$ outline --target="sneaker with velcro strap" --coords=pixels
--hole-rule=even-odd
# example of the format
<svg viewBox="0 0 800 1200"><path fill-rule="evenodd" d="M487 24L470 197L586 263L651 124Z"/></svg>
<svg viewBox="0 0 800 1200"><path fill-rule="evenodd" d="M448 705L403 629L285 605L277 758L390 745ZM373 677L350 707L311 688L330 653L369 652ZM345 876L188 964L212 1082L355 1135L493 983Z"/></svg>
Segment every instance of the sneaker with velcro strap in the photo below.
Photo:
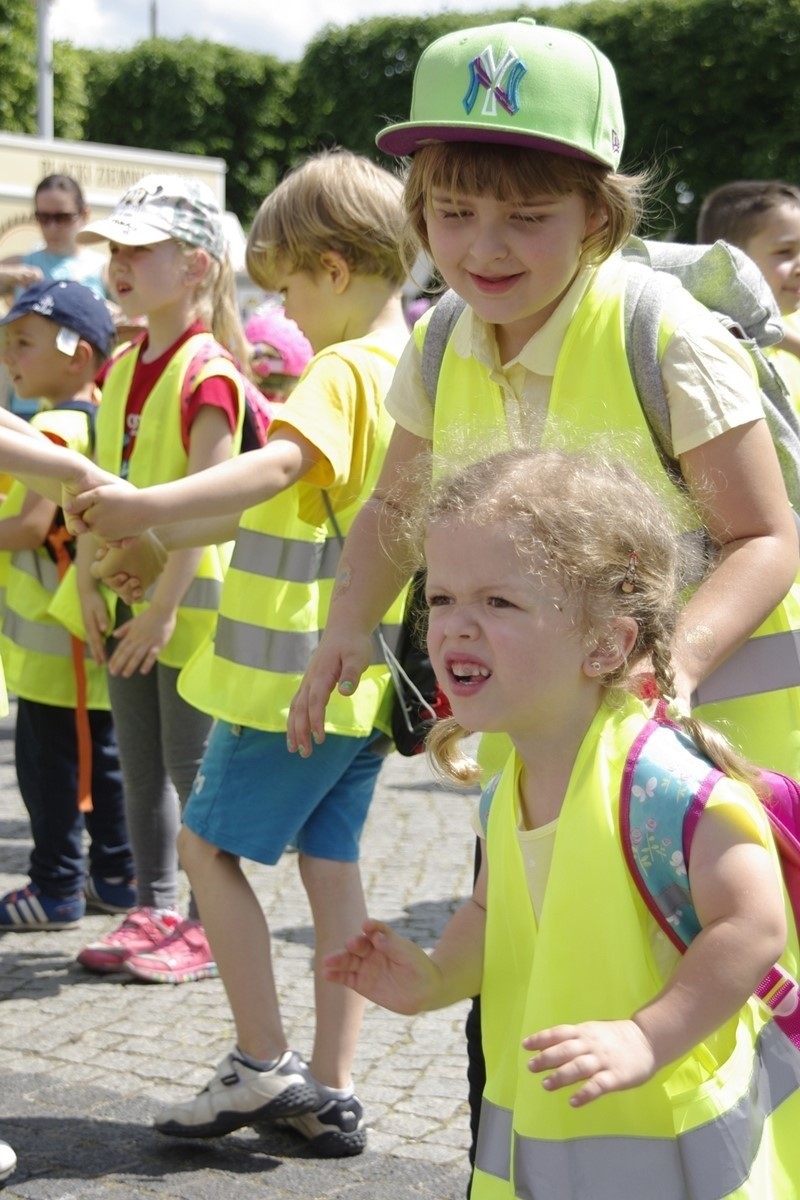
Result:
<svg viewBox="0 0 800 1200"><path fill-rule="evenodd" d="M291 1129L306 1139L313 1154L323 1158L336 1158L358 1155L366 1149L367 1133L361 1103L355 1095L344 1098L330 1098L312 1111L278 1120L275 1124L281 1128Z"/></svg>
<svg viewBox="0 0 800 1200"><path fill-rule="evenodd" d="M17 1162L17 1157L14 1151L10 1145L4 1141L0 1141L0 1181L4 1181L12 1175L16 1168Z"/></svg>
<svg viewBox="0 0 800 1200"><path fill-rule="evenodd" d="M206 1138L220 1136L260 1121L268 1121L309 1111L319 1103L317 1089L305 1063L296 1052L287 1049L269 1070L259 1070L244 1062L234 1050L221 1061L214 1076L202 1091L190 1100L162 1108L156 1115L154 1123L156 1131L169 1136Z"/></svg>

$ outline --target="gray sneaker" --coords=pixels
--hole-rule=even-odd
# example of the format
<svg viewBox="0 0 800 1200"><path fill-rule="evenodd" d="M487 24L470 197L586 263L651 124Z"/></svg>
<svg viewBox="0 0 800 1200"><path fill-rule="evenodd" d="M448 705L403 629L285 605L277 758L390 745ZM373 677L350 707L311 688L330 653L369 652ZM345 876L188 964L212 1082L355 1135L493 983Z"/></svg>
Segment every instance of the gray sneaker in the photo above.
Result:
<svg viewBox="0 0 800 1200"><path fill-rule="evenodd" d="M357 1097L353 1095L344 1099L331 1098L314 1109L303 1114L279 1119L275 1123L281 1128L290 1128L307 1139L313 1154L323 1158L334 1158L358 1155L366 1148L367 1136L362 1106Z"/></svg>
<svg viewBox="0 0 800 1200"><path fill-rule="evenodd" d="M317 1089L302 1058L294 1051L286 1050L271 1070L260 1071L244 1063L234 1051L224 1058L208 1085L193 1099L163 1108L157 1113L154 1123L156 1130L165 1135L200 1138L220 1136L259 1121L297 1115L314 1109L319 1103Z"/></svg>
<svg viewBox="0 0 800 1200"><path fill-rule="evenodd" d="M17 1161L16 1155L11 1146L4 1141L0 1141L0 1181L4 1181L12 1175L16 1167Z"/></svg>

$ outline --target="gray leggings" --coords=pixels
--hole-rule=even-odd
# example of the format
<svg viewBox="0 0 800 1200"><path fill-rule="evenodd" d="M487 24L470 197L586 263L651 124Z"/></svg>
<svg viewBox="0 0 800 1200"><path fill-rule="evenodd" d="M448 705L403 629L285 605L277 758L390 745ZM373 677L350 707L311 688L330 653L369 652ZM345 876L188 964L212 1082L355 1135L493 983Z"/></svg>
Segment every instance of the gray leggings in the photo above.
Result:
<svg viewBox="0 0 800 1200"><path fill-rule="evenodd" d="M213 719L184 702L177 693L178 670L157 663L149 674L127 678L108 676L109 690L124 785L126 819L136 869L138 905L159 908L173 907L177 904L178 868L176 842L181 812L188 799L208 738ZM198 916L192 898L189 916Z"/></svg>

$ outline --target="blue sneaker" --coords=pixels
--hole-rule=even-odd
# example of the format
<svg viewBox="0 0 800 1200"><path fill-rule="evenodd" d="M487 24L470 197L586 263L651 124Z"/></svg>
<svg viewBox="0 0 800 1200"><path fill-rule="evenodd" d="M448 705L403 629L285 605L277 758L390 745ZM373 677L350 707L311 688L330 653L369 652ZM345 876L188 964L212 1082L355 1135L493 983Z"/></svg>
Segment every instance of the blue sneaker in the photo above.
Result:
<svg viewBox="0 0 800 1200"><path fill-rule="evenodd" d="M84 891L86 907L92 910L113 914L124 914L130 912L137 905L137 893L134 881L117 879L112 880L91 876L86 879Z"/></svg>
<svg viewBox="0 0 800 1200"><path fill-rule="evenodd" d="M0 932L23 932L49 929L59 930L78 924L84 915L86 906L82 896L63 899L52 898L42 893L37 884L31 883L24 888L11 892L0 898Z"/></svg>

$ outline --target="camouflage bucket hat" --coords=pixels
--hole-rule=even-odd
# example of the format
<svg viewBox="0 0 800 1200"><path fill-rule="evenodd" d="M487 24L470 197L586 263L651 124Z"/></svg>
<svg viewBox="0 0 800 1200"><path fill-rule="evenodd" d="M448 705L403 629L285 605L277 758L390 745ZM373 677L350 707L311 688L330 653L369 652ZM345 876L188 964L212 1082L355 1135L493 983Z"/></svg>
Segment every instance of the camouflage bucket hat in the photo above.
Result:
<svg viewBox="0 0 800 1200"><path fill-rule="evenodd" d="M226 246L221 211L211 190L202 182L187 176L173 175L147 175L126 192L110 215L88 223L79 234L77 240L86 243L109 240L121 245L147 245L174 239L205 250L219 261L225 256Z"/></svg>

